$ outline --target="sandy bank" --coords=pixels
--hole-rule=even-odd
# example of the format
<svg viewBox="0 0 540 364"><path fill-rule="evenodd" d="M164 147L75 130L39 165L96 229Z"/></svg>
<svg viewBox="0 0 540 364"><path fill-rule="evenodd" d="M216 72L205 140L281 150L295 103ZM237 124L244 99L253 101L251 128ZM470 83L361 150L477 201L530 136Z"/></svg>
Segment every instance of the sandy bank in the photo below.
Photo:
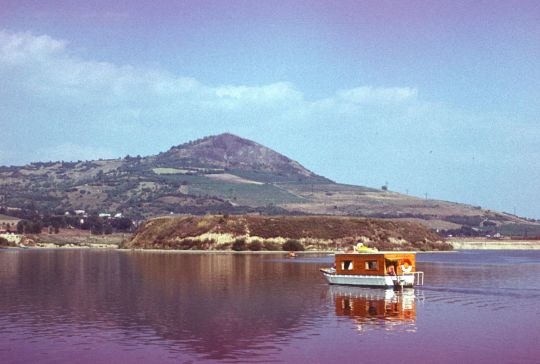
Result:
<svg viewBox="0 0 540 364"><path fill-rule="evenodd" d="M530 240L496 240L474 239L452 239L447 241L457 250L475 250L479 249L488 250L540 250L540 241L536 240L528 241Z"/></svg>
<svg viewBox="0 0 540 364"><path fill-rule="evenodd" d="M34 234L22 235L14 234L2 235L2 237L12 243L12 247L27 248L43 248L47 249L56 248L68 248L66 249L81 248L108 249L117 249L119 245L129 237L127 234L118 233L107 235L93 235L88 232L82 231L71 231L67 230L57 234Z"/></svg>

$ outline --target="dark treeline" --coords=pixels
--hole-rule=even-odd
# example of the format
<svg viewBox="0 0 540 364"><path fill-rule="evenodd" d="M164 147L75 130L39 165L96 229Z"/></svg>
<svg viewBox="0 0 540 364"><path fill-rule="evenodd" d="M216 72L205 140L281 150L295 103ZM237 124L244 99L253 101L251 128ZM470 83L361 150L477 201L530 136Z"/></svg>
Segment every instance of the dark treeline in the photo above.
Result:
<svg viewBox="0 0 540 364"><path fill-rule="evenodd" d="M58 233L60 228L72 228L85 230L89 230L94 234L110 234L114 232L129 232L133 230L134 224L131 219L123 217L118 217L104 218L97 215L77 216L74 212L69 214L46 214L42 215L33 210L24 209L16 210L0 208L0 214L10 215L21 219L16 226L17 233L24 234L38 234L42 232L43 228L48 228L48 233Z"/></svg>

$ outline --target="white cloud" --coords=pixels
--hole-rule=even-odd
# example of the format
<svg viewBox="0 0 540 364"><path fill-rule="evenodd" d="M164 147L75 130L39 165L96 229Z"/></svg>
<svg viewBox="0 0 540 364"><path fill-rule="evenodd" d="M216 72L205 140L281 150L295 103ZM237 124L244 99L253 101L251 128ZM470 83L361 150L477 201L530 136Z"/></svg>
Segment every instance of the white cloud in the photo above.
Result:
<svg viewBox="0 0 540 364"><path fill-rule="evenodd" d="M46 35L36 36L28 32L22 33L9 33L4 31L0 31L0 62L5 65L21 63L26 61L38 59L42 57L48 57L54 54L58 54L66 50L66 42L54 39Z"/></svg>
<svg viewBox="0 0 540 364"><path fill-rule="evenodd" d="M296 100L298 101L302 99L302 94L293 87L290 83L280 82L272 84L257 87L249 86L220 86L215 89L215 95L220 98L227 99L241 100L249 102L259 102L289 100Z"/></svg>
<svg viewBox="0 0 540 364"><path fill-rule="evenodd" d="M100 102L105 106L123 107L131 102L140 102L145 106L164 107L172 102L179 104L186 102L207 106L229 108L233 106L265 105L302 100L302 94L289 83L281 82L261 86L229 85L215 86L205 85L192 78L178 76L156 69L143 68L130 65L117 65L112 63L82 60L70 54L64 41L59 41L47 36L36 36L29 33L14 33L0 32L0 73L17 72L23 84L31 86L31 91L47 97L63 96L70 99L66 101Z"/></svg>
<svg viewBox="0 0 540 364"><path fill-rule="evenodd" d="M364 86L360 87L337 91L337 98L346 102L365 104L380 104L399 103L407 101L413 101L417 99L418 92L417 89L408 87L391 87L387 88L377 87Z"/></svg>
<svg viewBox="0 0 540 364"><path fill-rule="evenodd" d="M33 96L44 96L48 98L63 97L64 101L86 103L90 108L94 102L102 107L122 108L131 103L137 103L146 108L167 108L172 104L182 105L188 103L193 106L220 108L227 110L240 108L275 107L284 106L309 107L310 104L305 102L303 94L288 82L279 82L263 85L221 85L217 86L205 85L193 78L178 76L160 70L144 68L128 65L117 65L112 63L83 60L71 55L65 41L57 40L45 35L37 36L30 33L9 33L0 31L0 61L2 65L0 73L15 72L20 75L18 85L30 85ZM364 86L352 89L342 90L330 98L332 104L347 103L394 103L416 99L417 89L405 88L381 88Z"/></svg>

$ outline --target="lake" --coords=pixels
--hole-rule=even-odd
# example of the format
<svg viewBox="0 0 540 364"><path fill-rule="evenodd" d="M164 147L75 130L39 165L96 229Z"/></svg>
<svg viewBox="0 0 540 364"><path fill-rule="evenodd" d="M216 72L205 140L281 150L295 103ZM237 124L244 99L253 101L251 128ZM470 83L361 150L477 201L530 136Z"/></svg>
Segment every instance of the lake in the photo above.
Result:
<svg viewBox="0 0 540 364"><path fill-rule="evenodd" d="M286 259L283 255L255 254L184 254L165 252L141 252L86 250L0 250L0 363L55 363L62 362L95 363L262 362L327 363L341 362L470 363L539 363L540 352L540 251L469 251L450 253L425 253L417 255L417 269L425 272L425 285L402 293L390 290L332 286L327 285L317 269L332 264L333 257L323 255Z"/></svg>

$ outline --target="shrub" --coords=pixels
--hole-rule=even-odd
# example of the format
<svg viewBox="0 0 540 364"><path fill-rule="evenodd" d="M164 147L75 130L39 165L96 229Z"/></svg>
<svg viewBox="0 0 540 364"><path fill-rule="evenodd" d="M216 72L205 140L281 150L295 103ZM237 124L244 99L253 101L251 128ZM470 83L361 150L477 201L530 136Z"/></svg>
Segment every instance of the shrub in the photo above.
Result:
<svg viewBox="0 0 540 364"><path fill-rule="evenodd" d="M416 250L423 251L449 251L453 250L453 246L449 243L441 241L429 242L417 241L419 242L413 242L411 243L411 247Z"/></svg>
<svg viewBox="0 0 540 364"><path fill-rule="evenodd" d="M204 240L188 238L184 238L178 243L174 246L175 249L188 250L207 250L216 242L212 239L204 239Z"/></svg>
<svg viewBox="0 0 540 364"><path fill-rule="evenodd" d="M263 245L265 250L270 251L277 251L282 250L282 245L274 241L268 240L266 241L264 241Z"/></svg>
<svg viewBox="0 0 540 364"><path fill-rule="evenodd" d="M208 238L201 241L197 244L197 249L202 250L208 250L217 242L213 239L208 239Z"/></svg>
<svg viewBox="0 0 540 364"><path fill-rule="evenodd" d="M0 237L0 246L6 247L11 246L15 246L15 244L2 237Z"/></svg>
<svg viewBox="0 0 540 364"><path fill-rule="evenodd" d="M378 241L365 243L365 246L369 248L375 248L379 250L380 251L390 251L406 249L400 244L395 244L390 242L386 240L380 240Z"/></svg>
<svg viewBox="0 0 540 364"><path fill-rule="evenodd" d="M222 243L216 246L216 250L226 250L230 248L231 247L231 243Z"/></svg>
<svg viewBox="0 0 540 364"><path fill-rule="evenodd" d="M283 244L282 249L286 251L302 251L304 250L304 246L303 245L300 241L291 239L289 239Z"/></svg>
<svg viewBox="0 0 540 364"><path fill-rule="evenodd" d="M178 249L186 250L190 250L195 244L196 246L196 241L193 239L182 239L179 244Z"/></svg>
<svg viewBox="0 0 540 364"><path fill-rule="evenodd" d="M118 246L119 249L126 249L130 248L129 241L130 243L129 239L124 237Z"/></svg>
<svg viewBox="0 0 540 364"><path fill-rule="evenodd" d="M257 240L255 240L248 244L248 246L249 250L254 251L260 251L263 249L263 245L261 241Z"/></svg>
<svg viewBox="0 0 540 364"><path fill-rule="evenodd" d="M237 238L232 245L232 250L237 251L244 251L248 249L245 239L241 238Z"/></svg>

